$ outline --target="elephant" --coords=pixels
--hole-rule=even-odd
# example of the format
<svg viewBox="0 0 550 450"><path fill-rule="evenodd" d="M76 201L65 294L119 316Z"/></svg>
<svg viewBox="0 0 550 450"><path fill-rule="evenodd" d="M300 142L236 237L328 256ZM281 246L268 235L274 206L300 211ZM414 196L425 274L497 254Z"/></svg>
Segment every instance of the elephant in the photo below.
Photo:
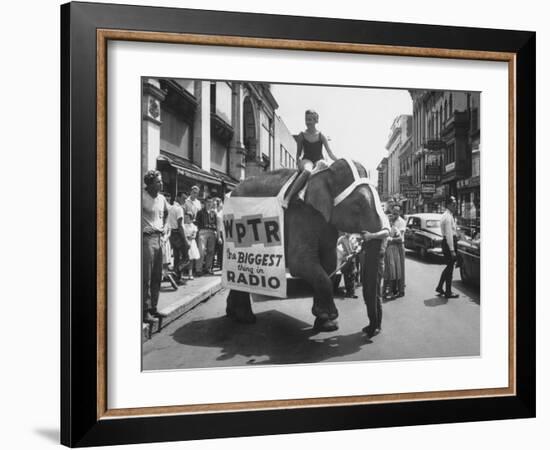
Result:
<svg viewBox="0 0 550 450"><path fill-rule="evenodd" d="M310 175L304 201L297 197L290 200L284 215L285 257L287 266L291 275L305 280L313 290L312 313L315 317L314 328L319 331L333 331L338 329L338 311L334 302L332 281L329 276L337 267L336 245L339 232L359 233L363 231L378 232L383 228L383 220L378 195L375 189L366 182L367 172L361 164L347 159L339 159L326 168ZM277 196L284 184L297 171L292 169L281 169L245 179L231 193L231 197L260 197ZM376 311L377 293L377 265L379 260L380 240L372 240L365 255L366 277L363 281L363 290L371 327L381 325L372 323L371 311ZM226 314L237 322L255 323L249 293L230 289L226 304Z"/></svg>

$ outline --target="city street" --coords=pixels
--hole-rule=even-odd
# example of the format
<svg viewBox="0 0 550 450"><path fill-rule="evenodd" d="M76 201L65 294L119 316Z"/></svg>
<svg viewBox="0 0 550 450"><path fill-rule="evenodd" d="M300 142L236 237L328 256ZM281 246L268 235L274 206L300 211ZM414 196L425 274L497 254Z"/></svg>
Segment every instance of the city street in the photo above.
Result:
<svg viewBox="0 0 550 450"><path fill-rule="evenodd" d="M382 332L369 340L361 330L368 322L360 286L356 291L358 299L340 298L334 299L339 312L339 330L328 333L317 333L312 330L314 318L310 311L312 298L255 301L252 306L257 318L256 324L251 325L236 324L225 316L225 303L227 291L223 290L181 317L143 344L143 370L301 363L320 363L346 361L475 356L480 354L480 305L478 289L464 284L460 279L459 271L455 268L453 288L460 298L446 300L435 295L434 289L444 266L437 257L422 261L415 253L406 252L406 297L384 302Z"/></svg>

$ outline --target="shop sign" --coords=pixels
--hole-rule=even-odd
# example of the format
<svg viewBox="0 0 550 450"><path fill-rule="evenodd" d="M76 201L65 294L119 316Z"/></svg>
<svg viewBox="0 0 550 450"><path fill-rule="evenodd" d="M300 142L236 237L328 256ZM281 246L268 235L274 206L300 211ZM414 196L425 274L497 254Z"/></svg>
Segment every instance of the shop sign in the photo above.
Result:
<svg viewBox="0 0 550 450"><path fill-rule="evenodd" d="M408 175L401 175L400 178L400 184L403 185L408 185L412 184L412 177Z"/></svg>
<svg viewBox="0 0 550 450"><path fill-rule="evenodd" d="M466 179L460 180L457 181L457 189L461 189L473 187L476 187L480 185L480 178L481 177L477 176L475 177L471 177Z"/></svg>
<svg viewBox="0 0 550 450"><path fill-rule="evenodd" d="M429 141L425 142L424 147L429 150L439 150L445 147L445 142L441 140L427 140Z"/></svg>
<svg viewBox="0 0 550 450"><path fill-rule="evenodd" d="M445 171L448 172L455 170L456 163L454 162L450 163L445 166Z"/></svg>
<svg viewBox="0 0 550 450"><path fill-rule="evenodd" d="M431 194L435 193L436 189L436 188L435 184L427 183L423 183L421 189L422 194Z"/></svg>
<svg viewBox="0 0 550 450"><path fill-rule="evenodd" d="M411 185L406 185L408 186L403 186L401 189L401 193L405 196L410 198L411 197L416 196L420 193L420 189L418 187Z"/></svg>
<svg viewBox="0 0 550 450"><path fill-rule="evenodd" d="M425 175L422 180L422 182L436 182L439 180L439 176L433 175Z"/></svg>
<svg viewBox="0 0 550 450"><path fill-rule="evenodd" d="M425 167L425 171L426 175L437 176L441 175L440 174L440 168L439 164L427 164Z"/></svg>

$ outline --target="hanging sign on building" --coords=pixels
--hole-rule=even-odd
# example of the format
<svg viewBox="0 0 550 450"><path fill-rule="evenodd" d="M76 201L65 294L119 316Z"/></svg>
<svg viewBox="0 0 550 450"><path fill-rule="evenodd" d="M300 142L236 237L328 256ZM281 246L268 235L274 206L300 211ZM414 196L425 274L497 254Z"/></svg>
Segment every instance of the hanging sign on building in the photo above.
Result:
<svg viewBox="0 0 550 450"><path fill-rule="evenodd" d="M403 188L402 189L402 193L405 197L410 198L414 198L419 195L420 191L418 187L414 186L407 186Z"/></svg>
<svg viewBox="0 0 550 450"><path fill-rule="evenodd" d="M407 186L412 184L412 176L406 175L401 175L399 179L401 187L402 186Z"/></svg>
<svg viewBox="0 0 550 450"><path fill-rule="evenodd" d="M455 170L456 165L455 162L451 162L445 166L445 172L449 172Z"/></svg>
<svg viewBox="0 0 550 450"><path fill-rule="evenodd" d="M427 183L423 183L421 187L421 192L424 194L431 194L435 193L436 189L436 188L435 184Z"/></svg>
<svg viewBox="0 0 550 450"><path fill-rule="evenodd" d="M278 197L230 197L224 202L223 213L224 235L224 245L222 279L222 286L232 289L271 296L285 298L287 294L284 249L284 227L283 210Z"/></svg>

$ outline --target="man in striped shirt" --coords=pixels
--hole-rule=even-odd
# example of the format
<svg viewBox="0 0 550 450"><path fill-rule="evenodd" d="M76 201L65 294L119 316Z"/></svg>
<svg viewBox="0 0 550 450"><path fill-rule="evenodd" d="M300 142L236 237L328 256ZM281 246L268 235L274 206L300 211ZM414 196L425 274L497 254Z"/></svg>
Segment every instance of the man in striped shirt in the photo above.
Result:
<svg viewBox="0 0 550 450"><path fill-rule="evenodd" d="M448 298L457 298L458 294L452 292L451 288L453 275L454 266L457 258L456 253L457 232L454 214L456 210L457 204L455 197L451 196L446 200L446 210L441 219L440 225L443 239L442 244L442 249L445 260L446 266L442 273L438 284L436 288L438 295ZM442 289L445 282L445 290Z"/></svg>

